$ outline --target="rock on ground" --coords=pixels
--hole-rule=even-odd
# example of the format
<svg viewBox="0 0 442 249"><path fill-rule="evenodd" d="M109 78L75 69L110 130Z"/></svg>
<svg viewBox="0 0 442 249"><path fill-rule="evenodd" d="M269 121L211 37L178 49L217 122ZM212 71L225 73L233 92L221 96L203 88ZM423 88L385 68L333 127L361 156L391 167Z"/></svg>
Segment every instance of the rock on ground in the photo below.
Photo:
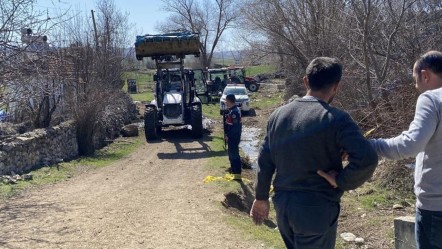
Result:
<svg viewBox="0 0 442 249"><path fill-rule="evenodd" d="M399 210L404 209L404 206L399 204L394 204L393 207L394 210Z"/></svg>
<svg viewBox="0 0 442 249"><path fill-rule="evenodd" d="M351 242L355 241L356 237L353 233L346 232L348 233L344 233L340 234L340 236L343 240L347 242Z"/></svg>
<svg viewBox="0 0 442 249"><path fill-rule="evenodd" d="M134 124L130 124L125 126L121 129L121 133L123 137L134 137L139 135L138 126Z"/></svg>
<svg viewBox="0 0 442 249"><path fill-rule="evenodd" d="M364 244L365 240L362 238L357 238L354 240L356 244Z"/></svg>

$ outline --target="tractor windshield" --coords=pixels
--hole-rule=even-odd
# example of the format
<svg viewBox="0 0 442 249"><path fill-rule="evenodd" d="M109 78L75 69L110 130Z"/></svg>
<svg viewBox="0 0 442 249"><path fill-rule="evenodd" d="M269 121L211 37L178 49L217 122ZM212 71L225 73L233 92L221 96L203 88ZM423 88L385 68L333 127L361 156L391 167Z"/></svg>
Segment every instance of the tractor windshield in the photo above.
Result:
<svg viewBox="0 0 442 249"><path fill-rule="evenodd" d="M163 75L163 80L165 84L165 90L168 91L174 90L179 91L181 91L182 90L181 73L180 71L170 71L164 74Z"/></svg>
<svg viewBox="0 0 442 249"><path fill-rule="evenodd" d="M229 74L232 78L233 76L240 77L244 77L244 71L241 69L231 69L229 70Z"/></svg>
<svg viewBox="0 0 442 249"><path fill-rule="evenodd" d="M217 80L217 77L219 80L223 80L225 75L227 75L227 73L225 72L211 72L210 75L210 80L213 81Z"/></svg>

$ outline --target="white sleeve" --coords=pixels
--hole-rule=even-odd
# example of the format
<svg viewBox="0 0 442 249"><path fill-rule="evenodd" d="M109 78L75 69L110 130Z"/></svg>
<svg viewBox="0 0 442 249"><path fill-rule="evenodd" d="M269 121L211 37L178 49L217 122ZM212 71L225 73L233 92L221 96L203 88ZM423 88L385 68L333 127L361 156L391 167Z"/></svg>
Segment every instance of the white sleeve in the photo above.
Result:
<svg viewBox="0 0 442 249"><path fill-rule="evenodd" d="M420 152L424 151L427 144L433 135L439 122L438 107L434 102L431 93L425 92L418 97L414 119L411 123L409 129L396 137L388 139L374 139L370 141L377 152L379 156L394 160L402 159L416 156Z"/></svg>

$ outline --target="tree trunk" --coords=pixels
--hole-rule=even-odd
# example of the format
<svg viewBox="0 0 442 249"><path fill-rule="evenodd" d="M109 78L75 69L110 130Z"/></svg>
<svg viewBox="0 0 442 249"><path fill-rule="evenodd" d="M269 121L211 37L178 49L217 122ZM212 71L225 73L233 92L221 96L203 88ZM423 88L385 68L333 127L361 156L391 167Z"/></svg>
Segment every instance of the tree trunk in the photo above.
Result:
<svg viewBox="0 0 442 249"><path fill-rule="evenodd" d="M88 120L77 121L77 138L78 144L79 154L83 156L88 156L94 154L95 150L95 147L93 142L94 132L94 124Z"/></svg>
<svg viewBox="0 0 442 249"><path fill-rule="evenodd" d="M209 60L208 56L206 52L201 52L201 59L200 59L202 67L205 69L206 68L210 68L211 64L210 66L211 62Z"/></svg>
<svg viewBox="0 0 442 249"><path fill-rule="evenodd" d="M51 121L50 104L49 96L45 95L47 96L44 96L34 117L34 127L37 128L45 128L49 127Z"/></svg>

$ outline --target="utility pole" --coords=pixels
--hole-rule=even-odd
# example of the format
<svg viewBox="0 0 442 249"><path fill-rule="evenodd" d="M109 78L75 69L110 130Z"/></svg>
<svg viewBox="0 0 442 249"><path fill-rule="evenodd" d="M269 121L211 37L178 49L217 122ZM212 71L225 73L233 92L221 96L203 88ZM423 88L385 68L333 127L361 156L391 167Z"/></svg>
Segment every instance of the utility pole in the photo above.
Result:
<svg viewBox="0 0 442 249"><path fill-rule="evenodd" d="M91 10L92 17L94 29L95 40L95 44L98 49L98 36L96 24L94 15L94 11L92 10Z"/></svg>

